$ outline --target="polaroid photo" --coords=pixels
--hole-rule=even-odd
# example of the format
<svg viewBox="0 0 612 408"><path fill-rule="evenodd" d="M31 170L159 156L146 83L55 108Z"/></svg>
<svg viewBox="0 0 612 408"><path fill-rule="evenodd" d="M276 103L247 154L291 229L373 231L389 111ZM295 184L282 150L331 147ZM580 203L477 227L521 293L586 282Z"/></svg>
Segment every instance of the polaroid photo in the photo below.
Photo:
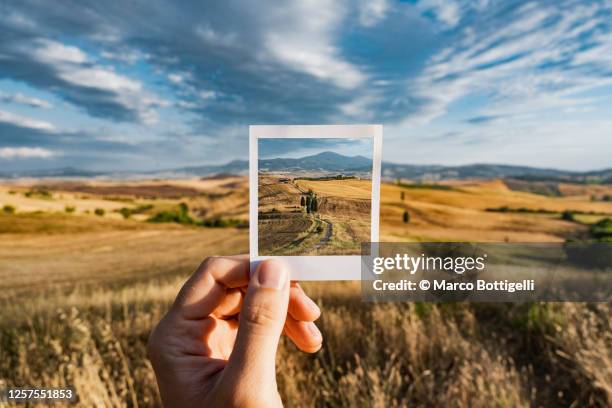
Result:
<svg viewBox="0 0 612 408"><path fill-rule="evenodd" d="M382 125L258 125L249 127L250 147L250 253L252 271L261 260L275 258L290 264L293 280L359 280L361 276L361 248L363 242L379 242L380 181L382 137Z"/></svg>

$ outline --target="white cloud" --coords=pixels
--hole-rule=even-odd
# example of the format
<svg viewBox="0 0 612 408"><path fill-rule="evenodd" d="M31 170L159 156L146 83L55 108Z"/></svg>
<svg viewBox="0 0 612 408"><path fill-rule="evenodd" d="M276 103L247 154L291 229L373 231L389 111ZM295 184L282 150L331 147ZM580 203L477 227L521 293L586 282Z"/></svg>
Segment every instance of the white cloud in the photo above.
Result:
<svg viewBox="0 0 612 408"><path fill-rule="evenodd" d="M217 95L215 91L209 90L204 90L199 92L199 95L201 99L207 100L216 98Z"/></svg>
<svg viewBox="0 0 612 408"><path fill-rule="evenodd" d="M340 112L346 117L362 121L369 121L373 119L375 115L375 110L371 107L381 100L381 96L374 92L371 92L355 98L348 102L339 106ZM338 119L342 121L342 118Z"/></svg>
<svg viewBox="0 0 612 408"><path fill-rule="evenodd" d="M90 67L76 67L64 70L58 75L65 81L79 86L107 91L111 91L115 93L128 92L137 92L142 89L142 85L139 81L131 79L125 76L117 74L110 70L98 67L88 68Z"/></svg>
<svg viewBox="0 0 612 408"><path fill-rule="evenodd" d="M139 81L117 73L110 68L90 63L86 54L77 47L65 45L51 40L37 40L35 48L32 52L34 58L43 63L52 66L56 72L57 77L67 83L79 87L93 89L105 92L109 95L100 97L108 99L101 102L106 103L110 102L117 105L128 111L134 112L141 122L147 124L156 123L157 117L156 108L169 105L152 93L144 90L143 84ZM77 91L76 98L81 98Z"/></svg>
<svg viewBox="0 0 612 408"><path fill-rule="evenodd" d="M454 1L436 0L420 0L417 4L417 8L424 12L430 12L434 13L437 19L450 27L455 27L459 22L461 18L461 11L458 3Z"/></svg>
<svg viewBox="0 0 612 408"><path fill-rule="evenodd" d="M47 101L42 99L25 95L19 92L12 94L6 93L0 91L0 100L5 102L21 104L33 107L42 108L50 108L51 104Z"/></svg>
<svg viewBox="0 0 612 408"><path fill-rule="evenodd" d="M0 149L0 159L13 159L36 158L44 158L42 159L50 158L57 155L56 153L47 149L42 148L38 147L5 147Z"/></svg>
<svg viewBox="0 0 612 408"><path fill-rule="evenodd" d="M146 60L150 56L138 50L133 50L123 49L125 50L113 51L103 50L100 55L104 58L110 60L122 62L130 65L134 64L140 60Z"/></svg>
<svg viewBox="0 0 612 408"><path fill-rule="evenodd" d="M19 115L9 112L4 111L0 111L0 122L11 124L19 127L23 127L38 130L46 131L50 132L55 131L54 125L48 122L43 121Z"/></svg>
<svg viewBox="0 0 612 408"><path fill-rule="evenodd" d="M366 80L366 76L358 67L343 59L339 50L335 45L336 36L346 13L345 9L339 2L329 3L319 0L306 2L292 2L284 7L278 7L272 14L272 19L268 24L268 30L264 35L264 44L268 56L290 68L310 75L344 89L353 89L360 85Z"/></svg>
<svg viewBox="0 0 612 408"><path fill-rule="evenodd" d="M359 18L361 24L367 27L373 26L383 20L386 14L389 9L389 5L388 0L361 0L359 7Z"/></svg>
<svg viewBox="0 0 612 408"><path fill-rule="evenodd" d="M450 104L467 95L479 93L489 95L491 101L481 114L486 115L503 115L572 105L578 102L571 94L609 84L610 80L591 68L598 65L612 71L612 58L608 58L612 49L612 36L606 35L595 36L597 56L584 49L580 34L603 22L597 17L598 7L590 5L574 7L570 10L553 7L538 8L533 4L523 6L516 14L507 17L509 22L501 27L494 24L487 29L471 28L463 30L464 36L457 45L448 47L432 58L420 76L409 84L409 92L424 101L418 110L408 118L408 124L421 125L445 114ZM573 64L586 68L581 70L568 68Z"/></svg>
<svg viewBox="0 0 612 408"><path fill-rule="evenodd" d="M44 39L39 39L37 42L37 46L32 52L33 57L39 61L47 63L66 63L81 64L86 62L87 58L86 54L76 47L72 46L68 46L55 41Z"/></svg>
<svg viewBox="0 0 612 408"><path fill-rule="evenodd" d="M178 84L182 82L183 82L184 78L179 74L174 73L168 75L168 79L173 83Z"/></svg>

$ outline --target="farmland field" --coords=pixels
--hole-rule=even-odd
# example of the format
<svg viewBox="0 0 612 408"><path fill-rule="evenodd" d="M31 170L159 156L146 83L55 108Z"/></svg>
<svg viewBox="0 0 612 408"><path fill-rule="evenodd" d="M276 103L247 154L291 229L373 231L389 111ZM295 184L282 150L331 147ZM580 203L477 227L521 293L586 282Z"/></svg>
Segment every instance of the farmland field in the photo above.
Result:
<svg viewBox="0 0 612 408"><path fill-rule="evenodd" d="M270 175L259 175L259 209L258 219L259 249L260 255L351 255L360 254L361 244L370 240L371 201L371 181L357 179L323 180L302 180ZM312 198L317 204L317 210L304 209L305 203Z"/></svg>
<svg viewBox="0 0 612 408"><path fill-rule="evenodd" d="M0 386L73 386L79 398L77 406L139 407L162 405L144 346L152 326L163 316L183 282L206 256L248 252L248 230L221 223L225 227L210 227L195 221L248 219L248 190L246 178L230 177L212 180L72 181L70 186L35 179L0 184ZM473 407L504 406L610 406L612 402L612 333L610 304L556 303L498 304L454 303L362 303L358 282L303 282L303 286L323 310L319 325L324 337L324 348L313 356L300 353L288 340L282 339L277 360L279 392L288 407L351 406L450 406ZM580 186L558 197L511 190L500 180L478 180L431 186L383 184L381 191L381 241L462 241L557 242L587 233L590 224L612 213L612 203L591 200L591 186ZM289 198L298 190L312 188L323 199L337 192L329 181L296 180L297 186L278 184L268 191L276 196L266 208L297 205ZM356 181L344 180L342 195L358 201L361 197ZM189 216L168 218L168 222L151 222L159 213ZM592 186L604 195L612 193L610 186ZM573 220L561 219L567 209L577 213ZM409 222L403 222L404 211L410 214ZM157 195L152 188L164 185Z"/></svg>

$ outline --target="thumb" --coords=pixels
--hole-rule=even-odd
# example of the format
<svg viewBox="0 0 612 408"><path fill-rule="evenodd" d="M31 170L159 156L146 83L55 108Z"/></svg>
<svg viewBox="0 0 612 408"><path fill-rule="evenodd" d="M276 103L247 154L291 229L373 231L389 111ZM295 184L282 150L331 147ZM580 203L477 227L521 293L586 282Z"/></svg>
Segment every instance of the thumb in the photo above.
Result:
<svg viewBox="0 0 612 408"><path fill-rule="evenodd" d="M261 263L250 280L239 317L239 326L234 349L230 357L226 370L235 373L238 377L252 384L256 384L271 379L275 381L275 360L278 343L286 320L289 298L290 279L288 267L283 263L271 260L266 260Z"/></svg>

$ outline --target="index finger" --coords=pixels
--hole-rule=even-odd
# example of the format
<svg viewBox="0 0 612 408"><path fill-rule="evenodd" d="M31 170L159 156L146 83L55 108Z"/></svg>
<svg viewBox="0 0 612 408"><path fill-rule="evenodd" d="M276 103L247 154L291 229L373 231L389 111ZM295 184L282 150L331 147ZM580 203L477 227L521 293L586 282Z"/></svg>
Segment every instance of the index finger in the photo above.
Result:
<svg viewBox="0 0 612 408"><path fill-rule="evenodd" d="M226 289L247 286L249 279L249 258L247 254L238 256L216 257L206 258L195 272L182 287L173 305L173 309L177 310L185 319L201 319L209 316L220 303L226 295Z"/></svg>

